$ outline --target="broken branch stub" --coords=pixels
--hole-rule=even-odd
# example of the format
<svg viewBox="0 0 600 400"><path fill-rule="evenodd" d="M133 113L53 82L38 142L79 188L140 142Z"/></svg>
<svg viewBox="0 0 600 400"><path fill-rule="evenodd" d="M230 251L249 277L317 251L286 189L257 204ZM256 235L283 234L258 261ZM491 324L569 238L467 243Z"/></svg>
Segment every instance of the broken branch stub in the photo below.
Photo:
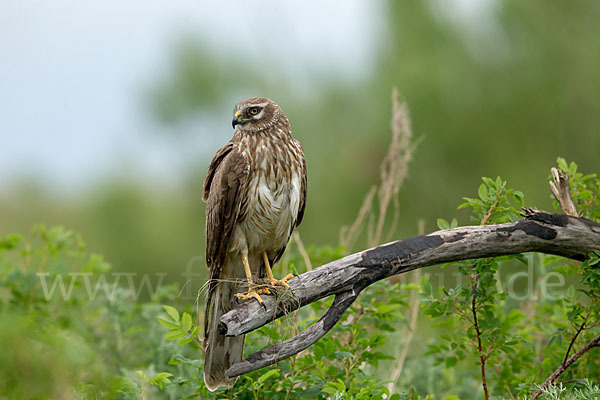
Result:
<svg viewBox="0 0 600 400"><path fill-rule="evenodd" d="M552 193L559 202L561 207L565 214L576 217L579 216L570 192L569 178L564 171L555 168L551 168L552 179L549 183Z"/></svg>

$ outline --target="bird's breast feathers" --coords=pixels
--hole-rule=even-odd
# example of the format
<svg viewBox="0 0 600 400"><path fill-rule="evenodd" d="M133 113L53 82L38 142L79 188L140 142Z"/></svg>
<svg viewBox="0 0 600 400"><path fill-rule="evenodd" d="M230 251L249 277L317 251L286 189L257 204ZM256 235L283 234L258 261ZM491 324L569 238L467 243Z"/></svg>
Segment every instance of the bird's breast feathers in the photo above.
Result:
<svg viewBox="0 0 600 400"><path fill-rule="evenodd" d="M250 177L248 202L245 219L240 223L240 227L244 234L249 249L264 250L277 250L285 246L299 212L301 189L301 168L300 163L296 162L296 145L292 151L292 160L287 159L290 153L279 148L280 143L258 143L254 152L246 151L245 155L248 159L251 170ZM271 152L266 148L271 145Z"/></svg>

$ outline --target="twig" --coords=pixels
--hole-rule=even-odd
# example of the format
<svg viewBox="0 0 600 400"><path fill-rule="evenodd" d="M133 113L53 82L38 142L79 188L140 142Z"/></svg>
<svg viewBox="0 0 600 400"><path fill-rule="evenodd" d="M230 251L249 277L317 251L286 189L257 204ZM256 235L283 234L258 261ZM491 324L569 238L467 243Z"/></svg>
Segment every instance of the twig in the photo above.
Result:
<svg viewBox="0 0 600 400"><path fill-rule="evenodd" d="M351 249L362 229L363 223L365 219L368 215L372 208L374 197L377 191L377 187L373 185L365 197L357 216L350 228L346 227L343 227L340 233L340 244L347 250Z"/></svg>
<svg viewBox="0 0 600 400"><path fill-rule="evenodd" d="M554 371L552 375L546 379L542 385L541 385L539 390L531 395L530 400L538 398L541 394L543 389L547 387L552 383L569 367L575 362L584 354L592 348L595 347L600 346L600 334L599 334L572 356L564 363L560 367Z"/></svg>
<svg viewBox="0 0 600 400"><path fill-rule="evenodd" d="M302 257L306 267L307 271L309 271L313 270L312 264L309 256L305 249L305 248L298 232L295 232L293 235L294 240Z"/></svg>
<svg viewBox="0 0 600 400"><path fill-rule="evenodd" d="M336 300L325 316L317 323L295 337L252 355L242 362L231 367L227 374L232 377L272 364L299 352L314 343L330 330L362 289L377 281L391 276L427 266L461 260L489 257L535 251L583 260L593 251L600 249L600 224L586 219L526 210L525 218L517 222L492 225L462 227L440 231L393 242L344 257L317 268L289 281L290 288L289 295L276 299L271 296L263 296L263 308L255 301L245 301L221 317L220 333L229 336L236 336L250 332L285 314L325 297L335 294Z"/></svg>
<svg viewBox="0 0 600 400"><path fill-rule="evenodd" d="M565 356L563 360L562 365L565 365L568 359L569 354L577 338L583 329L584 329L588 319L592 311L591 306L590 309L586 315L581 325L575 334L572 338L567 349Z"/></svg>
<svg viewBox="0 0 600 400"><path fill-rule="evenodd" d="M392 394L396 385L396 382L400 376L410 348L416 330L416 326L418 318L418 303L416 297L416 293L413 291L410 296L409 305L411 312L409 324L403 337L405 338L403 346L399 357L396 366L393 371L388 384L388 389L391 395ZM420 278L420 270L416 270L413 276L413 282L418 283Z"/></svg>
<svg viewBox="0 0 600 400"><path fill-rule="evenodd" d="M473 293L472 302L472 306L473 324L476 332L477 338L477 347L479 355L481 369L482 383L485 399L487 400L489 399L489 395L487 387L486 374L485 365L487 356L483 352L481 338L481 332L479 328L477 316L476 303L478 284L478 276L474 274L472 288Z"/></svg>
<svg viewBox="0 0 600 400"><path fill-rule="evenodd" d="M481 225L485 225L488 221L490 217L494 214L495 210L494 210L498 204L499 200L497 197L496 199L491 205L488 211L481 221ZM498 191L501 192L506 184L506 181L503 182L501 189Z"/></svg>

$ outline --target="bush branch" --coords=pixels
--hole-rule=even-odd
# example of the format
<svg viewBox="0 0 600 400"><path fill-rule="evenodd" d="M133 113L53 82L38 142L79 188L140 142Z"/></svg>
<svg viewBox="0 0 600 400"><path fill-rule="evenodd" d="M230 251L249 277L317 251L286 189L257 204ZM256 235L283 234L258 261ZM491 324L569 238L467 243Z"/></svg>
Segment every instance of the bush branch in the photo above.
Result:
<svg viewBox="0 0 600 400"><path fill-rule="evenodd" d="M590 308L583 321L579 328L573 336L566 351L564 359L562 363L562 366L566 364L568 360L568 357L573 346L580 333L584 330L585 326L592 311L592 309Z"/></svg>
<svg viewBox="0 0 600 400"><path fill-rule="evenodd" d="M539 390L531 395L530 399L535 399L539 397L542 393L542 389L546 388L552 383L569 367L581 357L581 356L594 347L600 346L600 334L599 334L572 356L565 362L561 364L559 368L555 370L551 376L547 378L541 386Z"/></svg>
<svg viewBox="0 0 600 400"><path fill-rule="evenodd" d="M477 347L479 355L480 360L482 383L485 400L489 400L489 395L487 387L486 373L485 366L487 355L483 351L481 337L481 331L479 327L477 316L477 310L476 303L478 284L478 277L476 274L473 279L472 289L473 293L472 301L472 305L473 325L475 329L477 337Z"/></svg>

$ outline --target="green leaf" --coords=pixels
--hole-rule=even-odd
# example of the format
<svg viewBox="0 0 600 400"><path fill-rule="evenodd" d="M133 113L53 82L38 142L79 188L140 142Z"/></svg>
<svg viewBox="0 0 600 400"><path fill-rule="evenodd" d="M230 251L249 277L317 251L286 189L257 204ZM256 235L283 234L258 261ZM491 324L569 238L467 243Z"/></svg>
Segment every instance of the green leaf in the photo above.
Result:
<svg viewBox="0 0 600 400"><path fill-rule="evenodd" d="M346 358L352 357L353 355L352 353L343 351L335 351L333 354L336 359L340 360Z"/></svg>
<svg viewBox="0 0 600 400"><path fill-rule="evenodd" d="M174 321L178 323L179 321L179 314L177 310L173 307L167 305L163 305L162 307L173 320Z"/></svg>
<svg viewBox="0 0 600 400"><path fill-rule="evenodd" d="M406 284L403 284L401 287L402 290L419 290L420 288L420 286L414 283L410 283Z"/></svg>
<svg viewBox="0 0 600 400"><path fill-rule="evenodd" d="M344 382L340 379L339 378L334 382L328 382L321 390L326 393L331 395L335 395L337 393L342 393L346 391L346 386Z"/></svg>
<svg viewBox="0 0 600 400"><path fill-rule="evenodd" d="M182 339L178 341L178 345L182 346L183 345L190 343L194 340L193 339L192 337L189 337Z"/></svg>
<svg viewBox="0 0 600 400"><path fill-rule="evenodd" d="M268 371L257 379L257 382L261 385L268 379L272 377L277 376L279 375L279 371L277 369L273 369Z"/></svg>
<svg viewBox="0 0 600 400"><path fill-rule="evenodd" d="M524 193L520 191L516 190L513 192L513 196L514 196L522 200L524 197Z"/></svg>
<svg viewBox="0 0 600 400"><path fill-rule="evenodd" d="M157 374L149 380L149 382L162 381L160 380L168 379L168 378L173 376L173 374L171 373L166 372L162 372Z"/></svg>
<svg viewBox="0 0 600 400"><path fill-rule="evenodd" d="M144 382L145 384L147 377L147 375L141 370L137 370L136 373L138 377L139 377L143 384Z"/></svg>
<svg viewBox="0 0 600 400"><path fill-rule="evenodd" d="M9 250L17 248L19 244L23 239L24 238L20 235L16 234L12 234L4 237L0 237L0 249L5 250Z"/></svg>
<svg viewBox="0 0 600 400"><path fill-rule="evenodd" d="M148 382L157 386L162 390L163 384L170 384L171 382L169 378L169 377L174 376L170 373L164 372L160 373L159 373L150 379Z"/></svg>
<svg viewBox="0 0 600 400"><path fill-rule="evenodd" d="M188 331L192 328L192 319L189 313L185 312L184 312L182 316L181 323L182 329L187 332Z"/></svg>
<svg viewBox="0 0 600 400"><path fill-rule="evenodd" d="M166 334L165 333L164 340L167 340L165 341L174 340L180 338L186 335L187 332L181 329L174 329L176 330L172 330Z"/></svg>
<svg viewBox="0 0 600 400"><path fill-rule="evenodd" d="M430 282L426 277L422 276L420 279L421 289L423 293L424 294L429 297L432 297L433 290Z"/></svg>
<svg viewBox="0 0 600 400"><path fill-rule="evenodd" d="M158 322L164 327L170 330L177 329L179 328L179 325L175 324L169 320L163 317L159 317L161 316L157 317Z"/></svg>
<svg viewBox="0 0 600 400"><path fill-rule="evenodd" d="M485 177L481 177L482 181L489 187L493 187L495 186L495 182L491 178Z"/></svg>
<svg viewBox="0 0 600 400"><path fill-rule="evenodd" d="M400 304L382 304L384 305L380 305L377 309L377 312L381 314L384 314L394 310L400 309L403 306Z"/></svg>
<svg viewBox="0 0 600 400"><path fill-rule="evenodd" d="M334 395L339 391L334 387L330 386L325 386L320 390L323 392L333 396Z"/></svg>
<svg viewBox="0 0 600 400"><path fill-rule="evenodd" d="M566 171L569 169L567 163L565 159L561 157L558 157L557 159L557 163L560 170Z"/></svg>
<svg viewBox="0 0 600 400"><path fill-rule="evenodd" d="M504 182L503 181L499 175L496 179L495 186L499 192Z"/></svg>
<svg viewBox="0 0 600 400"><path fill-rule="evenodd" d="M442 230L449 229L450 227L449 223L445 220L441 218L438 218L437 221L438 228Z"/></svg>
<svg viewBox="0 0 600 400"><path fill-rule="evenodd" d="M486 201L488 198L488 192L487 188L485 184L481 184L479 187L478 192L478 194L481 200Z"/></svg>

